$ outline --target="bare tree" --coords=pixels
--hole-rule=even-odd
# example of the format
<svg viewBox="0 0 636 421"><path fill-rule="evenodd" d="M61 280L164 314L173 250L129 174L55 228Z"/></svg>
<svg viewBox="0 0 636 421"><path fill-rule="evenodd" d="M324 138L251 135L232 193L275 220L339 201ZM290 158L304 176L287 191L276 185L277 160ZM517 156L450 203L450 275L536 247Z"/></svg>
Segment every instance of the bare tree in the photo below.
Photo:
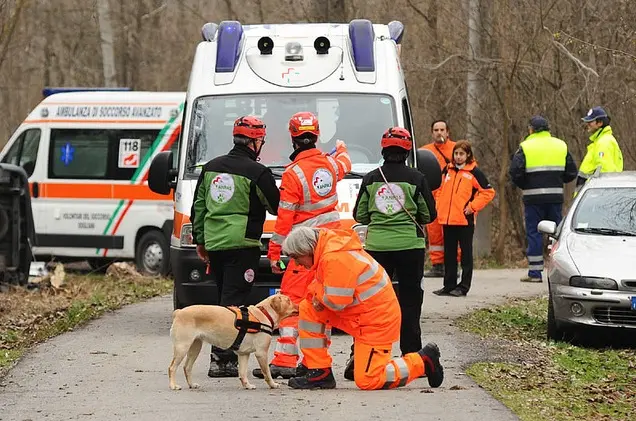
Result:
<svg viewBox="0 0 636 421"><path fill-rule="evenodd" d="M101 40L102 62L103 69L104 85L108 87L113 87L117 85L116 80L116 75L113 33L110 16L109 0L97 0L97 9L100 32Z"/></svg>

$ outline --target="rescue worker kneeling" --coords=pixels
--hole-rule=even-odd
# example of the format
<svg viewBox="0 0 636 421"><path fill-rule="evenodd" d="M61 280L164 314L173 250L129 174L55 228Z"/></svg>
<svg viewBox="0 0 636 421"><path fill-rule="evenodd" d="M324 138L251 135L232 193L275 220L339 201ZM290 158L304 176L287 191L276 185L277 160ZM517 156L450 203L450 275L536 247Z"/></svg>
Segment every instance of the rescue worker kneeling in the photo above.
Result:
<svg viewBox="0 0 636 421"><path fill-rule="evenodd" d="M315 280L309 285L307 296L299 305L299 345L303 354L304 376L291 378L288 383L290 387L298 389L335 388L336 384L331 368L332 360L327 348L326 325L338 328L354 337L354 379L357 386L363 390L389 389L403 386L426 374L430 387L439 387L443 381L443 368L440 363L440 351L436 344L430 343L417 352L409 353L400 358L391 358L392 344L399 340L401 320L400 308L394 289L386 272L363 248L357 234L348 231L301 227L297 227L288 235L283 244L283 252L301 266L315 271Z"/></svg>

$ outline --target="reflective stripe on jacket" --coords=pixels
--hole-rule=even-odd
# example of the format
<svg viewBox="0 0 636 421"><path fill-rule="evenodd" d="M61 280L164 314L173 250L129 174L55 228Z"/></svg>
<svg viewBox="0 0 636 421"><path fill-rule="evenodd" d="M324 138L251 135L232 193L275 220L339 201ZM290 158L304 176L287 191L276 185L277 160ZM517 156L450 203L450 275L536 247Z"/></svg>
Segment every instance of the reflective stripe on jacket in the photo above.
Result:
<svg viewBox="0 0 636 421"><path fill-rule="evenodd" d="M314 254L314 268L316 272L316 280L308 287L308 295L316 297L326 308L338 314L339 319L349 326L356 327L369 345L392 343L399 339L401 316L399 304L388 274L364 249L356 233L342 230L321 230Z"/></svg>
<svg viewBox="0 0 636 421"><path fill-rule="evenodd" d="M523 200L525 204L563 203L563 184L572 181L576 178L577 169L564 141L554 137L546 130L528 135L520 145L520 149L514 155L509 172L513 183L523 190Z"/></svg>
<svg viewBox="0 0 636 421"><path fill-rule="evenodd" d="M336 185L351 169L351 162L345 146L340 146L332 157L315 148L299 152L283 173L280 188L280 200L277 219L275 224L274 233L269 243L268 258L273 261L280 260L281 247L284 240L294 226L323 227L339 227L339 214L336 208L338 200Z"/></svg>

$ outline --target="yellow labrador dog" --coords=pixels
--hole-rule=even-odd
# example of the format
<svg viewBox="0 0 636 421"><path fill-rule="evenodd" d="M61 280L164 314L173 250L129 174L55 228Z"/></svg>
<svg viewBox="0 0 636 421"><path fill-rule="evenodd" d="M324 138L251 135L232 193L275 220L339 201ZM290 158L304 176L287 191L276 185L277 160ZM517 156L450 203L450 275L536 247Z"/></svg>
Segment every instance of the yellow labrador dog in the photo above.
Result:
<svg viewBox="0 0 636 421"><path fill-rule="evenodd" d="M273 381L267 361L271 338L270 332L277 327L281 319L298 314L298 306L292 302L290 298L281 294L275 294L267 298L256 305L248 307L250 318L257 326L260 322L261 330L254 333L255 329L246 332L239 346L237 339L239 331L235 324L241 314L227 307L212 305L195 305L173 311L173 320L170 332L173 345L173 358L168 370L170 388L176 391L182 388L175 382L175 372L182 361L185 357L184 372L189 388L198 388L200 385L191 382L191 374L193 366L200 352L203 342L225 349L230 348L233 344L239 347L235 352L238 356L238 369L240 382L245 389L255 389L254 385L250 384L247 378L248 362L251 353L255 353L256 357L265 379L270 388L278 388L279 384Z"/></svg>

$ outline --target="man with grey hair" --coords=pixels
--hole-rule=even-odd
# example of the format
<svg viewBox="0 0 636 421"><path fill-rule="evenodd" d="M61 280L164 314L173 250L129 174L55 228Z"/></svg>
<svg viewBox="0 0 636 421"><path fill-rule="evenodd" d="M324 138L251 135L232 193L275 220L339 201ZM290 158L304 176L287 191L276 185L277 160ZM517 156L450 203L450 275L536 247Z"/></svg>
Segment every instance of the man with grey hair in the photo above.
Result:
<svg viewBox="0 0 636 421"><path fill-rule="evenodd" d="M359 388L365 390L390 389L403 386L426 374L430 387L440 387L444 377L437 344L430 343L418 351L406 354L399 358L391 358L392 343L400 339L401 311L393 286L385 270L364 249L357 234L346 230L300 227L293 229L283 242L282 249L297 264L315 272L315 280L307 287L307 297L299 304L299 345L303 355L303 367L288 382L289 386L296 389L329 389L337 387L332 371L332 359L328 351L328 340L325 332L327 324L338 328L354 337L354 381Z"/></svg>

